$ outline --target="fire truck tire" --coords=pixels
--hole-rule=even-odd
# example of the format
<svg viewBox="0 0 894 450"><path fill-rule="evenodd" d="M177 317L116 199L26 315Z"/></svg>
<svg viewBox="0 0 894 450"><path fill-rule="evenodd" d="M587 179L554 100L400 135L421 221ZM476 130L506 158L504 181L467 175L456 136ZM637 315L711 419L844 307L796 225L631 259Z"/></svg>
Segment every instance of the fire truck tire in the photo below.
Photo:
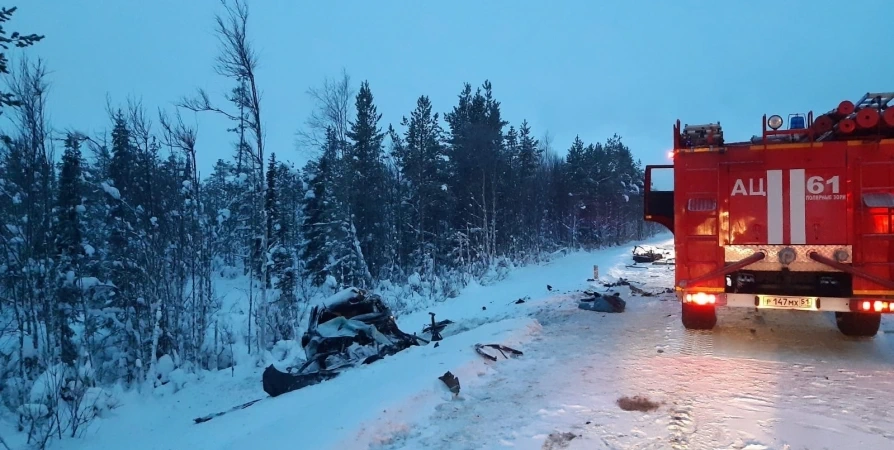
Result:
<svg viewBox="0 0 894 450"><path fill-rule="evenodd" d="M717 321L716 310L713 305L706 306L683 303L681 316L683 325L686 329L699 330L709 330L714 328Z"/></svg>
<svg viewBox="0 0 894 450"><path fill-rule="evenodd" d="M846 336L865 337L871 337L876 335L880 327L881 314L877 313L854 313L836 312L836 321L839 331Z"/></svg>

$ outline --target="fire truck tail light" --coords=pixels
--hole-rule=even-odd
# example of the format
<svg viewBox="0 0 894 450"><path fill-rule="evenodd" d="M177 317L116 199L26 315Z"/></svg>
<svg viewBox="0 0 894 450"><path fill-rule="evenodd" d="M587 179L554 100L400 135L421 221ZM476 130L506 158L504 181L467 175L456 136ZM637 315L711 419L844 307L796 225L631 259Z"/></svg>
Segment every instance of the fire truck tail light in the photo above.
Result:
<svg viewBox="0 0 894 450"><path fill-rule="evenodd" d="M851 310L854 311L889 313L894 312L894 301L880 300L853 300L851 303Z"/></svg>
<svg viewBox="0 0 894 450"><path fill-rule="evenodd" d="M716 296L713 294L708 294L700 292L694 294L690 293L685 295L685 301L689 303L694 303L699 305L716 304Z"/></svg>

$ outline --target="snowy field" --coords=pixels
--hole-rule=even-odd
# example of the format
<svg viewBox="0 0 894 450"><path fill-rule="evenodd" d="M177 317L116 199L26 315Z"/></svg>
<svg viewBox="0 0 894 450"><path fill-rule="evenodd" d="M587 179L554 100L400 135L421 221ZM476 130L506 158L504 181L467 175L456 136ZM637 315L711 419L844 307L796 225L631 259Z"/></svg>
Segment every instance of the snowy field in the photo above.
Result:
<svg viewBox="0 0 894 450"><path fill-rule="evenodd" d="M894 328L886 317L879 335L871 339L850 339L838 333L831 315L790 312L755 313L749 310L720 310L718 326L713 332L686 332L680 323L679 306L672 294L634 295L625 285L610 289L596 284L598 292L617 291L628 302L625 313L609 314L577 309L595 264L599 265L601 281L610 282L623 278L645 292L661 292L673 286L673 265L630 269L632 245L598 252L570 254L546 264L518 269L498 285L468 287L459 297L433 308L438 320L452 320L438 346L415 347L378 362L344 373L335 379L256 404L197 425L192 419L265 396L260 384L260 368L243 366L185 383L177 393L160 396L121 396L121 405L94 423L84 438L53 443L56 449L379 449L849 449L894 448L894 418L887 408L894 403L894 341L889 337ZM503 344L525 352L521 357L488 361L474 352L475 343ZM619 397L645 396L658 407L649 411L626 411L618 406ZM431 320L427 310L398 319L403 331L418 333ZM448 370L460 378L461 392L455 397L438 378ZM671 250L672 243L666 235L650 244Z"/></svg>

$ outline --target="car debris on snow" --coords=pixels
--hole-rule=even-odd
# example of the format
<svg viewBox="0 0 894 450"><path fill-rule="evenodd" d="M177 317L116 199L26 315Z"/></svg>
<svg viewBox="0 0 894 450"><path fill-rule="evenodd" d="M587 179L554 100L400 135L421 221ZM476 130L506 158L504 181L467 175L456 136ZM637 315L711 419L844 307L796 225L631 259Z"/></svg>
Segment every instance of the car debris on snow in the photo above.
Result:
<svg viewBox="0 0 894 450"><path fill-rule="evenodd" d="M543 443L542 450L553 450L562 448L566 448L570 445L570 441L579 436L570 432L553 432L548 435L547 440Z"/></svg>
<svg viewBox="0 0 894 450"><path fill-rule="evenodd" d="M497 357L487 352L483 348L485 347L494 348L502 354L504 358L509 359L510 357L521 356L524 354L520 351L501 344L479 344L481 343L475 345L475 352L484 357L493 361L497 361ZM507 356L507 352L512 356Z"/></svg>
<svg viewBox="0 0 894 450"><path fill-rule="evenodd" d="M605 287L610 288L622 286L631 286L631 282L625 278L619 278L618 281L614 282L604 282L601 284Z"/></svg>
<svg viewBox="0 0 894 450"><path fill-rule="evenodd" d="M620 313L625 311L626 307L626 302L620 298L620 293L615 293L610 296L604 296L596 293L590 297L579 300L578 308L580 309L598 312L611 313Z"/></svg>
<svg viewBox="0 0 894 450"><path fill-rule="evenodd" d="M660 249L651 248L647 248L642 246L636 245L632 252L632 258L635 262L640 263L646 263L644 262L652 263L656 261L660 260L664 258L666 252L661 252Z"/></svg>
<svg viewBox="0 0 894 450"><path fill-rule="evenodd" d="M435 319L436 314L432 312L428 312L431 317L431 325L424 325L422 332L431 334L431 341L439 341L443 339L441 333L447 325L455 323L448 319L436 322Z"/></svg>
<svg viewBox="0 0 894 450"><path fill-rule="evenodd" d="M454 397L458 396L461 388L458 378L449 371L447 371L444 375L438 377L449 389L454 395Z"/></svg>
<svg viewBox="0 0 894 450"><path fill-rule="evenodd" d="M249 401L226 410L200 417L194 419L194 423L201 423L206 422L216 417L219 417L226 414L237 410L244 409L264 399L261 398Z"/></svg>
<svg viewBox="0 0 894 450"><path fill-rule="evenodd" d="M616 402L621 409L627 411L633 411L648 412L653 411L659 408L660 404L642 396L637 396L631 397L623 396L616 401Z"/></svg>

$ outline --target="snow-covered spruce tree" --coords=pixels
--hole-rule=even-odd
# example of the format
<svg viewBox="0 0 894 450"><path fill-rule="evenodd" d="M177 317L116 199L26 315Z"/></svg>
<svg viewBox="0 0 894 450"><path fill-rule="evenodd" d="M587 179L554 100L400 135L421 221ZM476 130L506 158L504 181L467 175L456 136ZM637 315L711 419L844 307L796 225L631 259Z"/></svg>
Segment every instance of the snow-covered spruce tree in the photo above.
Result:
<svg viewBox="0 0 894 450"><path fill-rule="evenodd" d="M510 125L503 138L502 149L499 162L502 167L502 171L499 183L501 211L493 218L503 225L498 229L496 238L498 242L505 243L508 254L515 258L522 253L524 229L516 216L520 199L520 192L518 188L519 174L518 168L519 156L519 136L515 126Z"/></svg>
<svg viewBox="0 0 894 450"><path fill-rule="evenodd" d="M237 266L237 260L244 250L244 246L240 245L245 240L239 236L239 222L234 211L238 212L237 199L241 198L242 191L236 188L235 177L236 168L232 162L218 159L211 174L203 183L203 205L205 211L212 220L210 224L212 231L210 249L212 257L216 262L219 275L224 275Z"/></svg>
<svg viewBox="0 0 894 450"><path fill-rule="evenodd" d="M138 210L133 207L140 198L141 187L136 182L135 172L138 166L137 155L132 143L130 131L123 113L119 110L113 119L111 150L112 157L109 166L109 172L100 184L106 194L108 227L110 231L106 248L103 272L108 273L109 280L117 288L108 312L114 312L116 328L110 331L116 336L115 345L108 347L104 359L119 370L118 375L128 383L142 378L143 362L141 358L140 318L144 313L145 302L142 296L141 281L141 267L138 261L140 246L137 240L141 228L138 222Z"/></svg>
<svg viewBox="0 0 894 450"><path fill-rule="evenodd" d="M59 355L61 362L70 368L75 368L79 352L72 327L80 304L80 280L83 276L80 269L82 260L85 255L82 240L84 232L80 218L83 207L82 203L83 181L81 170L82 161L79 140L70 134L66 138L62 158L56 207L55 236L57 279L56 297L57 303L55 310L53 330L58 333Z"/></svg>
<svg viewBox="0 0 894 450"><path fill-rule="evenodd" d="M303 199L303 217L302 230L304 237L304 243L301 252L301 258L304 262L304 269L303 276L309 278L313 281L314 286L321 286L332 273L330 262L329 244L333 226L335 201L333 193L334 181L333 167L337 154L338 143L334 130L328 129L326 135L326 139L322 153L316 160L311 160L305 165L303 176L308 189Z"/></svg>
<svg viewBox="0 0 894 450"><path fill-rule="evenodd" d="M364 80L356 97L356 116L347 135L351 143L346 149L343 162L345 172L341 181L346 185L348 214L346 226L349 230L348 237L355 237L352 250L356 259L350 276L361 287L371 287L378 278L386 260L383 252L386 235L384 192L386 173L383 160L384 152L382 143L384 135L378 125L382 115L377 111L369 84Z"/></svg>
<svg viewBox="0 0 894 450"><path fill-rule="evenodd" d="M506 206L498 200L498 196L505 187L501 182L505 159L503 153L503 128L507 123L501 118L500 103L493 98L492 87L489 81L485 81L482 87L473 94L468 82L460 95L458 104L445 117L449 127L449 154L451 177L448 187L457 200L453 221L453 229L462 232L469 245L465 248L471 269L477 274L482 274L497 256L497 227L504 225L498 222L498 211Z"/></svg>
<svg viewBox="0 0 894 450"><path fill-rule="evenodd" d="M269 318L271 343L294 339L294 331L297 326L297 303L295 293L296 281L294 275L293 262L289 239L289 223L287 211L283 211L281 198L283 175L283 166L276 161L275 154L271 153L267 168L267 191L265 201L265 207L267 211L267 220L268 234L272 237L270 250L272 261L269 283L275 294L271 295L271 308Z"/></svg>
<svg viewBox="0 0 894 450"><path fill-rule="evenodd" d="M435 289L432 284L436 278L443 275L448 263L447 257L451 198L447 188L448 174L448 159L443 141L443 131L440 125L438 113L433 113L431 102L427 96L419 96L415 109L408 118L404 117L400 124L406 128L402 137L391 128L390 133L393 146L392 156L399 171L399 201L396 206L400 213L397 223L401 245L401 259L410 273L418 273L429 286L429 294L433 294Z"/></svg>
<svg viewBox="0 0 894 450"><path fill-rule="evenodd" d="M539 226L543 217L543 205L539 202L538 191L546 187L538 184L537 171L541 164L542 152L539 141L532 135L532 131L527 121L523 120L519 129L519 146L517 160L515 165L518 183L516 187L515 212L516 221L521 227L520 247L528 254L539 254L542 248L539 236Z"/></svg>

